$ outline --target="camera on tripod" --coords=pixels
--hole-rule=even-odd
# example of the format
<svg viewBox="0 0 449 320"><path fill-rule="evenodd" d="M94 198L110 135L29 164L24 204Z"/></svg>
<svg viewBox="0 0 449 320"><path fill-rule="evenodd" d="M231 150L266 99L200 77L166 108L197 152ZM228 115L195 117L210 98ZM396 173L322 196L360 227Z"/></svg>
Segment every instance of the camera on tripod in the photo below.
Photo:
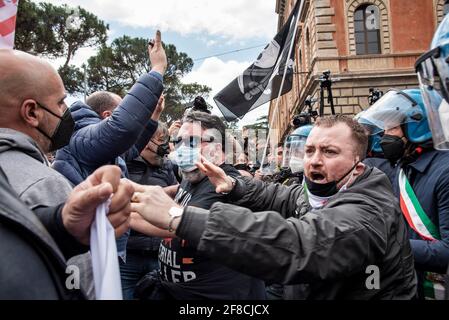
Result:
<svg viewBox="0 0 449 320"><path fill-rule="evenodd" d="M311 118L316 119L319 115L317 111L315 110L313 110L313 105L317 100L312 98L309 94L306 99L304 103L308 113Z"/></svg>
<svg viewBox="0 0 449 320"><path fill-rule="evenodd" d="M329 70L325 70L327 71L323 71L323 72L319 79L321 82L328 81L330 79L331 71Z"/></svg>
<svg viewBox="0 0 449 320"><path fill-rule="evenodd" d="M203 97L199 96L197 96L192 103L191 103L186 107L186 111L190 110L193 111L205 112L206 113L211 114L211 112L208 108L208 105Z"/></svg>
<svg viewBox="0 0 449 320"><path fill-rule="evenodd" d="M292 122L294 129L296 129L302 126L306 125L311 124L311 117L308 112L303 112L294 117Z"/></svg>
<svg viewBox="0 0 449 320"><path fill-rule="evenodd" d="M383 91L380 90L376 88L370 88L369 91L368 102L370 106L377 102L383 95Z"/></svg>
<svg viewBox="0 0 449 320"><path fill-rule="evenodd" d="M307 97L304 103L305 108L307 111L302 112L294 117L292 123L292 124L295 130L296 129L302 126L311 124L313 119L315 120L318 116L318 112L314 110L313 109L313 105L316 101L316 99L314 99L310 96L307 96Z"/></svg>

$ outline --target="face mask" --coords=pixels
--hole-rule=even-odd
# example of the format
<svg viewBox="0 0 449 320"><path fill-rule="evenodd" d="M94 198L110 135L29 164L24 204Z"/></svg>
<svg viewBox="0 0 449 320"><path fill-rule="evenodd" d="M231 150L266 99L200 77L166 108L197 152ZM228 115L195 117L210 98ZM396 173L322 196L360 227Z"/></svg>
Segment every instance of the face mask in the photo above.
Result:
<svg viewBox="0 0 449 320"><path fill-rule="evenodd" d="M48 139L50 140L51 144L49 150L51 152L59 149L67 145L70 141L74 129L75 123L71 115L69 108L66 109L64 113L61 117L57 115L39 103L37 103L41 108L45 110L52 115L60 119L60 121L53 133L52 136L50 136L37 126L37 130L41 133Z"/></svg>
<svg viewBox="0 0 449 320"><path fill-rule="evenodd" d="M199 154L199 149L197 148L191 148L187 146L183 145L179 147L178 147L175 152L174 160L181 170L185 172L189 172L193 171L197 168L195 164L197 161L198 163L200 159Z"/></svg>
<svg viewBox="0 0 449 320"><path fill-rule="evenodd" d="M197 169L194 170L189 172L186 172L182 171L182 178L188 181L193 184L195 184L199 182L205 178L206 177L202 172Z"/></svg>
<svg viewBox="0 0 449 320"><path fill-rule="evenodd" d="M233 167L237 170L249 171L250 169L248 165L246 164L238 164Z"/></svg>
<svg viewBox="0 0 449 320"><path fill-rule="evenodd" d="M384 154L384 157L390 161L390 162L395 163L400 159L402 158L405 152L405 148L406 148L405 144L401 137L394 136L390 135L385 135L381 138L380 145Z"/></svg>
<svg viewBox="0 0 449 320"><path fill-rule="evenodd" d="M359 162L358 160L356 163L343 177L336 181L332 181L324 184L315 183L305 176L304 175L304 180L306 184L307 190L313 195L321 198L325 198L330 197L338 193L338 189L337 187L338 183L342 181L345 177L353 171L358 164Z"/></svg>
<svg viewBox="0 0 449 320"><path fill-rule="evenodd" d="M303 160L292 157L289 162L289 167L291 168L291 172L295 173L303 171Z"/></svg>
<svg viewBox="0 0 449 320"><path fill-rule="evenodd" d="M162 158L169 154L170 153L170 149L168 141L167 143L163 143L159 145L153 141L151 139L150 141L157 146L157 151L155 152L149 148L147 149L150 151L156 154L160 157Z"/></svg>

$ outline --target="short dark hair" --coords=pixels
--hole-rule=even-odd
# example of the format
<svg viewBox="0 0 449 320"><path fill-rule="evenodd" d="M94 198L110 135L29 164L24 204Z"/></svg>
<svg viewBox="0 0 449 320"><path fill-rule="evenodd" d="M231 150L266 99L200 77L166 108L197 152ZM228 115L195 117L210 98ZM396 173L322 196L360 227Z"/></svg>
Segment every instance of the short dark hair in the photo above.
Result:
<svg viewBox="0 0 449 320"><path fill-rule="evenodd" d="M354 150L355 155L359 156L360 161L364 160L366 156L368 145L368 137L364 128L364 127L355 120L347 116L343 115L333 115L331 116L319 117L314 125L317 127L325 127L330 128L340 123L344 123L350 128L354 142L356 143Z"/></svg>
<svg viewBox="0 0 449 320"><path fill-rule="evenodd" d="M185 115L182 121L191 123L196 122L200 122L203 130L211 129L215 129L221 134L221 138L222 150L225 151L226 127L222 120L218 116L199 111L191 111Z"/></svg>
<svg viewBox="0 0 449 320"><path fill-rule="evenodd" d="M86 100L86 104L94 110L97 114L101 116L101 114L105 111L109 111L114 109L118 106L117 105L116 95L113 93L105 91L99 91L90 95Z"/></svg>

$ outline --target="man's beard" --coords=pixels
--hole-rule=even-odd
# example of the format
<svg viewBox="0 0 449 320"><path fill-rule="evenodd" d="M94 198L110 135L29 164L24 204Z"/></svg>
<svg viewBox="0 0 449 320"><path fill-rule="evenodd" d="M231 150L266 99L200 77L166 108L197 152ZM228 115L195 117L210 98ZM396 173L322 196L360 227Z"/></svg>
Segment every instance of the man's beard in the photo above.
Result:
<svg viewBox="0 0 449 320"><path fill-rule="evenodd" d="M195 169L194 171L188 172L181 171L182 177L182 178L187 180L188 181L193 184L200 182L206 175L199 170L200 169Z"/></svg>

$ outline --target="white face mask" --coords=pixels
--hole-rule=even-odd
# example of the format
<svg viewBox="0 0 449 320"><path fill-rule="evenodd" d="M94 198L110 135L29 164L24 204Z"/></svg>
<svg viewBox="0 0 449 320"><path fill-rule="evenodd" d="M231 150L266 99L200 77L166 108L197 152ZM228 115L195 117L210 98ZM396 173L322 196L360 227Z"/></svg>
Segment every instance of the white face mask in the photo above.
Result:
<svg viewBox="0 0 449 320"><path fill-rule="evenodd" d="M308 201L310 205L313 209L320 209L328 202L331 197L322 197L316 196L311 193L307 190L307 195Z"/></svg>
<svg viewBox="0 0 449 320"><path fill-rule="evenodd" d="M183 179L185 179L191 183L195 184L196 183L202 180L205 176L199 169L194 170L189 172L186 172L181 170L181 174Z"/></svg>

